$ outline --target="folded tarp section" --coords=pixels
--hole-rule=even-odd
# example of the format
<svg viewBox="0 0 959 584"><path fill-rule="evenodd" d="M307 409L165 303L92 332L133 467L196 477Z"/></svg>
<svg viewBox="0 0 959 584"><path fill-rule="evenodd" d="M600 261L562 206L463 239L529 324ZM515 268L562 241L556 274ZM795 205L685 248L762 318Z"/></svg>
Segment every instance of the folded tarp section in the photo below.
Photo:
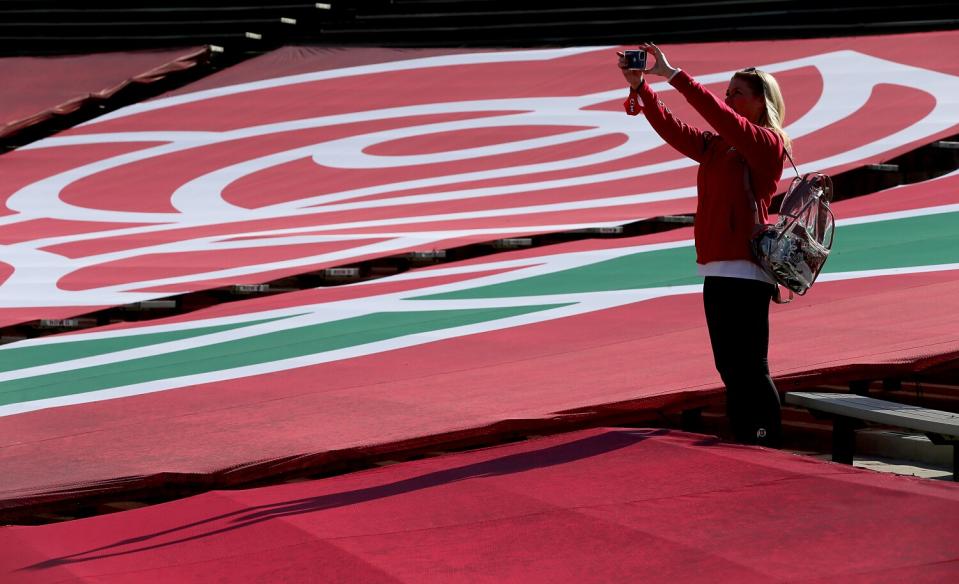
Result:
<svg viewBox="0 0 959 584"><path fill-rule="evenodd" d="M0 298L0 325L80 314L97 309L226 285L261 283L291 275L417 250L430 250L507 237L623 224L650 217L694 212L696 164L663 144L642 117L630 118L622 111L625 84L615 62L615 47L579 47L547 50L435 51L368 49L286 49L235 66L172 95L119 110L84 125L0 157L0 243L6 244ZM839 171L890 157L959 131L959 32L795 41L668 46L671 60L722 96L734 68L753 64L777 74L789 105L788 125L802 170ZM703 124L669 84L654 84L674 113L693 124Z"/></svg>
<svg viewBox="0 0 959 584"><path fill-rule="evenodd" d="M612 415L653 416L717 397L722 387L713 365L701 308L701 278L696 275L690 228L643 237L579 242L506 253L411 272L361 284L306 291L229 304L170 319L16 343L0 348L0 505L6 517L61 501L174 484L206 487L238 484L267 476L397 451L513 432L563 428ZM782 390L807 384L903 375L956 364L959 347L959 173L834 205L839 221L834 254L813 291L788 306L772 308L771 368Z"/></svg>
<svg viewBox="0 0 959 584"><path fill-rule="evenodd" d="M8 583L39 584L65 581L115 583L243 581L286 582L642 582L646 583L751 582L949 582L959 577L959 551L954 544L959 517L959 486L879 473L769 450L723 444L705 436L658 430L602 428L412 462L321 480L251 490L214 492L156 506L45 526L0 528L0 573Z"/></svg>
<svg viewBox="0 0 959 584"><path fill-rule="evenodd" d="M16 136L27 133L50 132L63 129L57 125L57 120L82 113L88 118L97 116L103 108L115 109L113 100L120 94L134 86L144 86L162 81L171 74L192 68L209 59L209 48L191 48L169 51L149 51L49 57L10 57L0 59L0 77L4 80L0 105L0 148L16 140Z"/></svg>

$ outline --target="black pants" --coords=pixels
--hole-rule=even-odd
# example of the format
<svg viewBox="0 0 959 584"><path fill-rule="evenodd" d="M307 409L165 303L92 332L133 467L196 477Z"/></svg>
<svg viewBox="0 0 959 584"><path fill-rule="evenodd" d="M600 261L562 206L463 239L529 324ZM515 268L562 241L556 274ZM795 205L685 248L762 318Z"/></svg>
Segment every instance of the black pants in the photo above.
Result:
<svg viewBox="0 0 959 584"><path fill-rule="evenodd" d="M769 305L775 289L773 285L755 280L721 277L706 277L703 291L704 307L715 363L726 388L727 415L735 438L743 443L779 446L781 441L781 412L778 392L769 374L767 357L769 338Z"/></svg>

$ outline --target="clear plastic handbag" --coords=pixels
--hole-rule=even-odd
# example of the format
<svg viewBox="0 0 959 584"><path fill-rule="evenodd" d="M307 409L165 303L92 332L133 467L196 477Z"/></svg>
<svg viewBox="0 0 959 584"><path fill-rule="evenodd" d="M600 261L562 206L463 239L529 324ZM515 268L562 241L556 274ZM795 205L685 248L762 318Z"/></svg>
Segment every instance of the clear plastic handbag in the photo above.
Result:
<svg viewBox="0 0 959 584"><path fill-rule="evenodd" d="M803 295L813 285L827 260L833 243L835 228L835 219L830 207L833 194L833 185L830 177L821 173L811 173L794 178L782 201L777 223L773 225L757 223L751 245L754 256L761 268L779 284L790 291L790 297L784 301L777 292L775 300L780 303L792 301L793 293Z"/></svg>

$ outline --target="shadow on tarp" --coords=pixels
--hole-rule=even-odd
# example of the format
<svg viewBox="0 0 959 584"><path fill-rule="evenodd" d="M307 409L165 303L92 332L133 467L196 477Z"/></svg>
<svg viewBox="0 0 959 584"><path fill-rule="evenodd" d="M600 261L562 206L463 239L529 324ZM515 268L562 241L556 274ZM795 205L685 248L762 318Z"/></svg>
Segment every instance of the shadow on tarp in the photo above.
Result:
<svg viewBox="0 0 959 584"><path fill-rule="evenodd" d="M455 451L507 443L525 439L532 435L548 435L602 426L659 425L656 421L669 421L664 413L704 407L722 398L719 388L706 389L663 395L619 403L599 405L576 412L560 412L544 418L508 419L488 425L345 449L318 451L254 461L205 473L160 472L147 475L117 477L91 483L69 483L49 488L43 494L19 495L15 492L0 498L0 524L37 524L36 516L67 513L73 517L101 514L93 507L118 500L141 500L157 503L194 495L216 489L249 488L264 486L295 477L329 476L368 468L385 459L404 460L425 456L438 450Z"/></svg>
<svg viewBox="0 0 959 584"><path fill-rule="evenodd" d="M37 515L65 513L82 517L103 513L95 506L123 499L159 503L216 489L249 488L268 485L292 478L329 476L368 468L385 459L405 460L428 455L439 450L454 451L506 443L525 439L532 435L547 435L605 426L646 426L681 427L680 419L671 419L668 414L699 409L723 404L723 388L718 386L693 388L685 391L560 411L544 418L508 419L488 425L339 450L318 451L254 461L201 474L168 472L115 478L84 484L71 483L52 487L41 494L8 493L0 502L0 523L15 524L48 523L57 519L37 521ZM781 394L821 386L894 378L905 379L920 374L954 370L959 364L959 353L948 351L908 362L877 364L854 364L803 371L776 372L775 381Z"/></svg>
<svg viewBox="0 0 959 584"><path fill-rule="evenodd" d="M569 442L421 475L389 483L343 492L255 506L213 516L172 528L123 540L107 545L30 565L23 570L43 570L65 565L138 553L190 542L245 528L258 523L285 517L359 504L453 483L469 479L507 475L566 464L601 455L628 447L652 437L668 434L668 430L610 431ZM158 538L205 526L211 527L205 531L161 542L150 543ZM717 439L704 439L695 444L707 445L717 443ZM110 551L122 546L138 546L120 551ZM228 521L227 526L217 527L213 524Z"/></svg>
<svg viewBox="0 0 959 584"><path fill-rule="evenodd" d="M37 520L37 515L65 513L74 517L82 517L104 513L96 506L119 500L138 500L153 504L194 495L216 489L249 488L264 486L293 478L329 476L368 468L385 459L407 460L428 455L439 450L454 451L506 443L525 439L532 435L547 435L605 426L646 426L681 427L680 419L671 419L668 414L722 405L723 388L716 386L560 411L544 418L508 419L488 425L395 441L337 450L318 451L254 461L201 474L168 472L115 478L84 484L71 483L52 487L41 494L20 495L9 492L0 502L0 523L13 524L49 523L57 519ZM959 364L959 353L949 351L908 362L877 364L856 364L802 371L778 372L774 379L781 394L821 386L894 378L904 379L921 374L955 369Z"/></svg>

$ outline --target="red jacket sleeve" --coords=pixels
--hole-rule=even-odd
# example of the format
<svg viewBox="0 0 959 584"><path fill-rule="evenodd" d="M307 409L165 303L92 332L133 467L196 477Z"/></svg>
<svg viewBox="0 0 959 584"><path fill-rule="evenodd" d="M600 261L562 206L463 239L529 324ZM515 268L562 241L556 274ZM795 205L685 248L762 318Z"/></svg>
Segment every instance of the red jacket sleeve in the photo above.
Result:
<svg viewBox="0 0 959 584"><path fill-rule="evenodd" d="M740 152L752 168L761 168L770 164L775 165L783 157L783 145L782 138L771 130L752 123L729 108L725 103L682 70L673 79L671 83L717 132L722 138Z"/></svg>
<svg viewBox="0 0 959 584"><path fill-rule="evenodd" d="M661 138L682 154L702 163L708 140L708 133L687 125L673 115L657 97L656 93L651 89L648 83L644 82L639 86L638 95L643 104L642 110L650 124ZM631 93L630 98L634 97Z"/></svg>

